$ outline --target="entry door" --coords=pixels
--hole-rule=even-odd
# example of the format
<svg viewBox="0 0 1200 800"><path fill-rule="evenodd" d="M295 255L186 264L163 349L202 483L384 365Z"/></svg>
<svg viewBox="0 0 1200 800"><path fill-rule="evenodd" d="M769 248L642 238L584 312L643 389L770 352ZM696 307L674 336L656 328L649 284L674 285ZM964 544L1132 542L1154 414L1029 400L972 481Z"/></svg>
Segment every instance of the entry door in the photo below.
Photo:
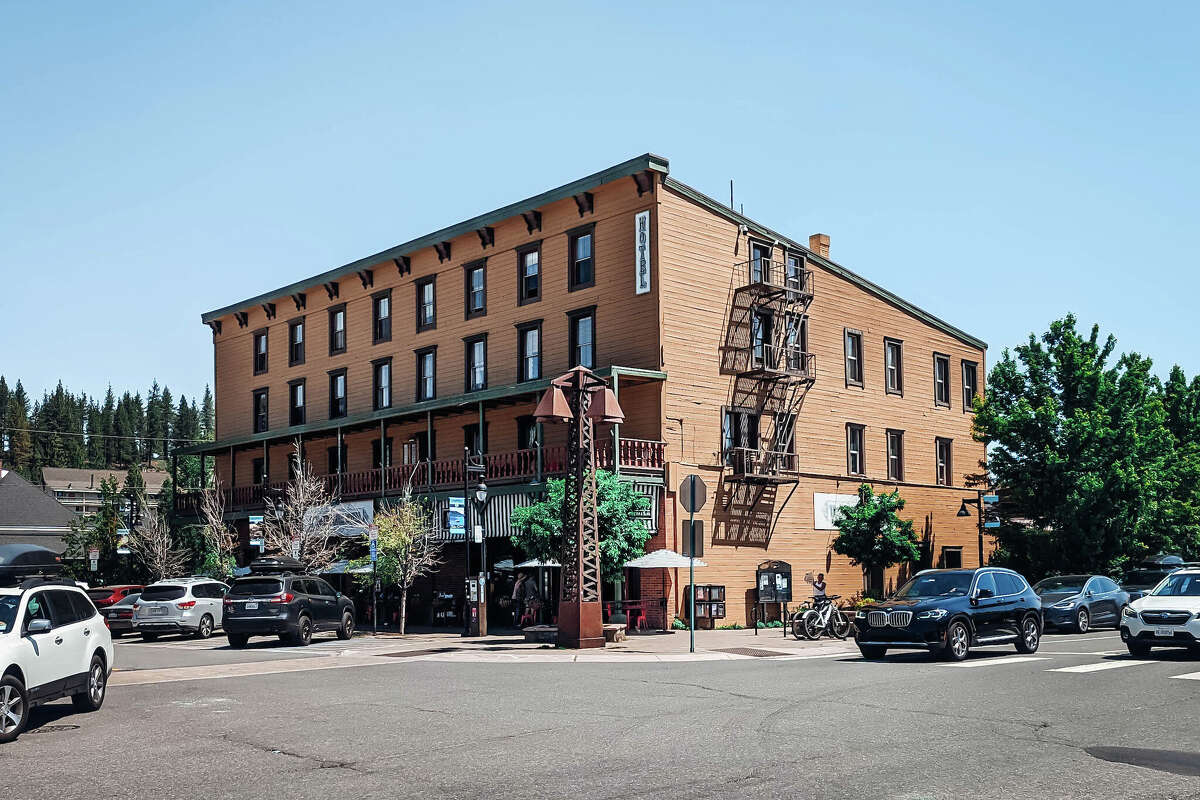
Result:
<svg viewBox="0 0 1200 800"><path fill-rule="evenodd" d="M27 687L35 698L46 691L52 691L71 674L74 666L71 662L67 640L59 629L53 628L45 633L27 634L28 624L35 620L48 620L54 626L54 620L50 604L49 591L33 592L28 598L22 620L20 648L26 651L25 663L31 665L26 674Z"/></svg>
<svg viewBox="0 0 1200 800"><path fill-rule="evenodd" d="M773 317L769 312L761 311L756 311L752 314L751 323L752 354L755 366L773 366L772 350L773 332Z"/></svg>
<svg viewBox="0 0 1200 800"><path fill-rule="evenodd" d="M751 243L751 283L770 283L771 260L771 248L763 244Z"/></svg>

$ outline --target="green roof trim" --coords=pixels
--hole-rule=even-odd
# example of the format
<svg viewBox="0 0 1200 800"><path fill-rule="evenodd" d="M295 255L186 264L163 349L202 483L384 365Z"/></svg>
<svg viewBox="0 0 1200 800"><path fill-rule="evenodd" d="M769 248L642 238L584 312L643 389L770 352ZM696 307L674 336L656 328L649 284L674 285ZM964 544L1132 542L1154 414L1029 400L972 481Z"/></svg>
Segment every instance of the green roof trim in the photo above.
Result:
<svg viewBox="0 0 1200 800"><path fill-rule="evenodd" d="M536 209L617 180L648 170L666 174L669 170L669 159L647 153L567 184L409 241L317 275L213 311L202 314L201 321L206 324L230 314L331 281L370 267L380 262L399 257L472 232L518 215L522 212Z"/></svg>
<svg viewBox="0 0 1200 800"><path fill-rule="evenodd" d="M425 401L416 402L408 405L298 425L255 434L250 434L178 448L175 452L179 455L207 454L235 447L284 440L299 435L334 432L339 428L354 428L381 421L415 416L428 412L443 412L460 408L467 408L491 400L500 400L527 394L544 391L550 384L550 377L536 380L507 385ZM596 374L604 378L618 376L665 382L667 372L613 365L595 370Z"/></svg>
<svg viewBox="0 0 1200 800"><path fill-rule="evenodd" d="M806 246L742 215L716 200L666 175L663 181L664 186L717 214L745 226L751 231L761 236L772 238L792 248L805 252L809 258L823 268L873 294L901 310L955 338L971 346L986 350L987 343L918 307L873 282L814 252Z"/></svg>

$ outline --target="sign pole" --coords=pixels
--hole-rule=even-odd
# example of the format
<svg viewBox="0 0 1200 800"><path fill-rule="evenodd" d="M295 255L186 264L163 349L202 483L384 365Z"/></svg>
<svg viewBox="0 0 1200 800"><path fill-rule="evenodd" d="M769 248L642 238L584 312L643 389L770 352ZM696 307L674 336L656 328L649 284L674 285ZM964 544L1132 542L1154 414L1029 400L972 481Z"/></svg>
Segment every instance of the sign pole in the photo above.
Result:
<svg viewBox="0 0 1200 800"><path fill-rule="evenodd" d="M689 647L689 653L694 653L695 613L695 592L694 575L695 549L695 536L694 517L696 505L696 485L698 481L696 476L691 476L689 480L690 507L689 514Z"/></svg>

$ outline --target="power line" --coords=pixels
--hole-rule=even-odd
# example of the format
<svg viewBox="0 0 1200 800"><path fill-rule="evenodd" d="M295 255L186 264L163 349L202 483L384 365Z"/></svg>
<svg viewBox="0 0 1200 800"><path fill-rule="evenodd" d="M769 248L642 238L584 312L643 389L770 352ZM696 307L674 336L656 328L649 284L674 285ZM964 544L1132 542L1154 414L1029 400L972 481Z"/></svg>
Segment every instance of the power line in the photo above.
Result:
<svg viewBox="0 0 1200 800"><path fill-rule="evenodd" d="M141 441L151 440L156 441L190 443L202 443L210 440L202 439L193 439L170 437L138 436L126 436L111 434L90 433L67 431L60 431L39 429L0 427L0 432L17 432L24 431L29 433L50 434L64 436L77 436L81 438L94 438Z"/></svg>

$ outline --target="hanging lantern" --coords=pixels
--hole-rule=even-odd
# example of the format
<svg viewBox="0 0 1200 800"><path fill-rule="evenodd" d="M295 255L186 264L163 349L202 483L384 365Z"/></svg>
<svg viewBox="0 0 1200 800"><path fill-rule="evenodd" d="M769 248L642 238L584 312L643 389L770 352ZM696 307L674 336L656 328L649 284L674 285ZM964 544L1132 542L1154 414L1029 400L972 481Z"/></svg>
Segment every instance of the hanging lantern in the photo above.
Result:
<svg viewBox="0 0 1200 800"><path fill-rule="evenodd" d="M592 394L591 404L588 411L588 415L593 421L610 424L618 424L624 421L625 416L612 389L605 387L596 389Z"/></svg>
<svg viewBox="0 0 1200 800"><path fill-rule="evenodd" d="M558 385L551 385L544 393L535 410L536 421L540 423L562 423L569 422L574 416L563 391Z"/></svg>

